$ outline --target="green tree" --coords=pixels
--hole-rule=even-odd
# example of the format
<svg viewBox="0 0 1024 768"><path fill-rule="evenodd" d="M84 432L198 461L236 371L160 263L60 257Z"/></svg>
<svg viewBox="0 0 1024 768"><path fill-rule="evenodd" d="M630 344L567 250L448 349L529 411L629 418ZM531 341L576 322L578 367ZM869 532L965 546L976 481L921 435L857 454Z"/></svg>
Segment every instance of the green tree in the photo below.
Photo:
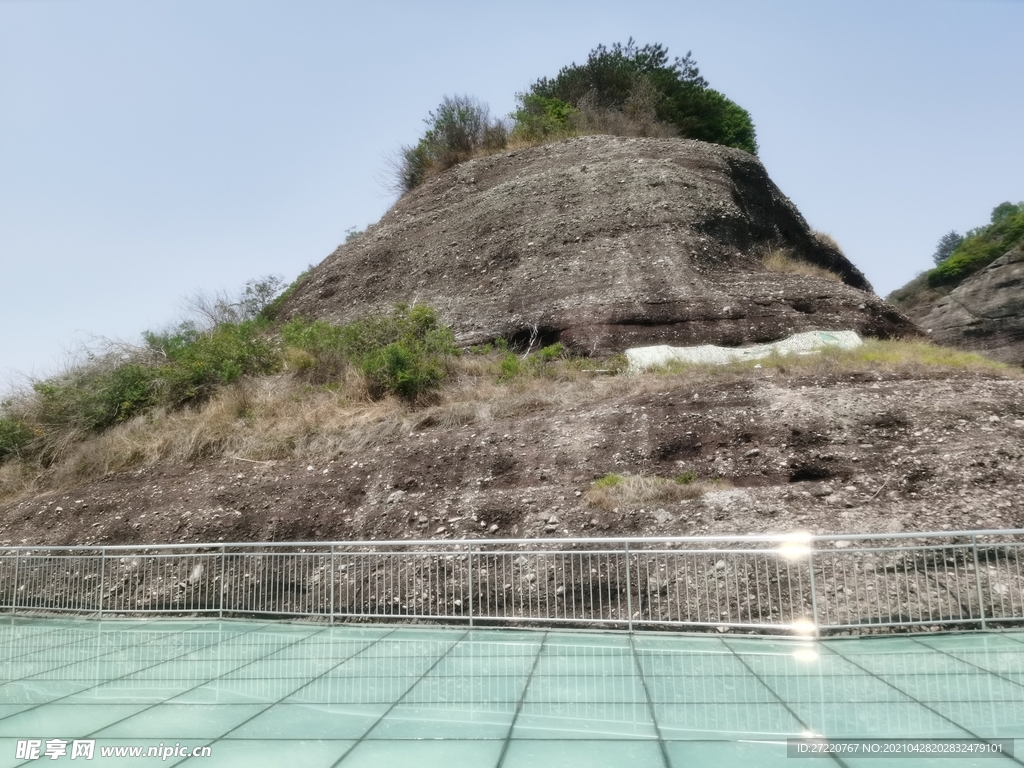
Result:
<svg viewBox="0 0 1024 768"><path fill-rule="evenodd" d="M965 239L955 231L951 231L940 239L933 255L933 260L936 265L940 264L950 257L956 249Z"/></svg>
<svg viewBox="0 0 1024 768"><path fill-rule="evenodd" d="M701 75L691 52L670 61L667 48L657 43L639 47L631 37L626 44L617 43L609 47L600 45L591 51L585 64L573 64L562 68L554 78L540 78L531 87L529 93L520 96L521 107L514 116L520 126L524 116L535 115L537 102L529 102L531 97L549 100L538 104L546 105L555 100L576 109L588 107L625 112L638 102L646 101L644 94L653 91L655 115L659 121L670 125L681 136L739 148L756 154L757 146L754 126L749 113L720 93L712 89Z"/></svg>

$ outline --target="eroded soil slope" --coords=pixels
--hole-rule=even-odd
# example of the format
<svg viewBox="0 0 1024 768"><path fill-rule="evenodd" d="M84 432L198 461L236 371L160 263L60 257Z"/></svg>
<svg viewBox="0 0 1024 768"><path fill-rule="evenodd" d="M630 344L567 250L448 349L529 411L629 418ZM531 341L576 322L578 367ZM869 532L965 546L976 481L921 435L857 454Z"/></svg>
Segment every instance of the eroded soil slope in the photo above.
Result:
<svg viewBox="0 0 1024 768"><path fill-rule="evenodd" d="M112 543L199 541L572 536L773 532L802 529L818 532L876 532L1024 526L1024 380L984 374L786 373L768 369L742 375L616 377L523 390L456 412L439 408L413 413L373 445L321 462L218 459L184 465L164 464L110 475L68 493L47 494L0 508L0 541L13 544ZM609 473L673 477L685 472L724 481L719 488L689 501L625 503L607 510L588 505L586 493L595 479Z"/></svg>

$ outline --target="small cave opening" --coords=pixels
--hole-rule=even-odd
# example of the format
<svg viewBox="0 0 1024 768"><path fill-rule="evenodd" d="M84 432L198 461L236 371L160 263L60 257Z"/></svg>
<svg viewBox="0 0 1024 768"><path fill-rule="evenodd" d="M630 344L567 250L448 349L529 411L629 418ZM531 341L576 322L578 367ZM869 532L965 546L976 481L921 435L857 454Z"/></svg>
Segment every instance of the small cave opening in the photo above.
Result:
<svg viewBox="0 0 1024 768"><path fill-rule="evenodd" d="M824 480L833 477L834 473L829 469L819 465L804 465L797 467L790 473L789 478L790 483Z"/></svg>

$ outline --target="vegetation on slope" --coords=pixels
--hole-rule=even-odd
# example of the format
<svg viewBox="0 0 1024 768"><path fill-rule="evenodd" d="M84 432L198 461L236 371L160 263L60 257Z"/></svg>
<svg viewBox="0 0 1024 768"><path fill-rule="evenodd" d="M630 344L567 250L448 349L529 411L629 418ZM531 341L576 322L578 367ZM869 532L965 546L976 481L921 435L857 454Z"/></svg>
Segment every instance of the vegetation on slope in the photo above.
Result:
<svg viewBox="0 0 1024 768"><path fill-rule="evenodd" d="M987 266L1013 248L1024 245L1024 202L1015 204L1005 201L993 210L989 224L970 230L963 238L955 232L947 233L938 243L935 258L937 266L917 277L905 286L893 292L886 298L901 308L908 309L933 301L951 291L969 277Z"/></svg>
<svg viewBox="0 0 1024 768"><path fill-rule="evenodd" d="M639 46L631 39L626 44L600 45L591 51L586 62L563 67L554 78L539 78L526 93L517 94L519 105L508 121L491 117L488 106L470 96L445 97L439 106L426 117L427 130L417 144L402 148L395 163L395 188L405 193L423 183L430 176L476 156L515 146L534 145L587 134L660 137L681 136L729 146L757 154L754 125L748 112L711 87L701 75L691 54L670 60L667 48L659 44Z"/></svg>
<svg viewBox="0 0 1024 768"><path fill-rule="evenodd" d="M392 314L341 325L297 319L276 327L262 315L272 296L256 305L242 310L236 302L200 301L218 321L204 327L191 320L163 333L146 332L142 346L116 345L57 375L40 381L0 405L0 461L18 459L45 468L67 456L73 447L126 422L203 406L225 389L238 382L287 371L297 380L332 386L356 378L366 399L374 400L392 395L412 402L437 388L449 371L451 357L457 354L452 331L440 323L433 308L398 306Z"/></svg>
<svg viewBox="0 0 1024 768"><path fill-rule="evenodd" d="M605 400L617 400L641 394L668 376L678 378L680 386L713 387L736 378L775 377L777 382L810 376L861 375L867 372L906 376L943 376L963 371L998 376L1021 375L1006 367L978 356L923 343L870 340L854 351L828 350L819 355L781 356L724 366L676 365L638 375L625 375L624 355L602 360L568 357L559 346L514 351L500 342L454 357L450 334L428 308L416 307L344 327L300 321L277 328L262 326L262 342L274 352L272 374L242 373L205 391L203 396L179 406L156 397L147 408L109 420L105 428L83 429L79 418L47 421L39 392L33 389L4 404L0 424L0 499L92 481L107 473L163 462L185 462L222 457L255 462L283 459L317 462L354 454L385 444L397 436L432 428L451 428ZM678 496L708 490L694 477L680 477L668 482L628 480L621 488L607 488L589 501L597 506L641 494ZM108 369L91 364L73 374L100 402L115 403L115 397L102 395ZM408 344L422 367L402 368L403 354L391 356L381 351L400 343ZM402 389L403 369L427 388L414 398ZM444 376L437 378L435 362L443 366ZM75 414L70 404L63 413Z"/></svg>

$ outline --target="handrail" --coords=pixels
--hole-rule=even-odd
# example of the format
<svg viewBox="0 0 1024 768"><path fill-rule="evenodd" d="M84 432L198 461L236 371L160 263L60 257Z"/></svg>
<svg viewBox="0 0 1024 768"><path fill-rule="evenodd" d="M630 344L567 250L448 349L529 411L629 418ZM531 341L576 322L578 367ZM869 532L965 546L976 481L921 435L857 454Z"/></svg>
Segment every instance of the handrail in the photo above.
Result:
<svg viewBox="0 0 1024 768"><path fill-rule="evenodd" d="M788 632L806 634L1004 627L1024 623L1024 529L812 536L801 532L742 536L423 540L46 546L0 546L0 612L106 615L186 615L310 618L326 621L426 621L485 625L586 626L635 631L651 629Z"/></svg>
<svg viewBox="0 0 1024 768"><path fill-rule="evenodd" d="M814 535L799 531L787 533L703 536L610 537L510 538L410 539L388 540L337 540L278 542L213 542L152 544L38 545L0 545L0 552L17 550L26 551L46 550L81 551L103 548L109 550L159 550L189 548L259 548L263 549L309 547L350 546L374 546L381 547L467 544L482 545L569 544L658 543L767 542L788 542L797 541L808 543L843 540L858 541L904 539L963 538L974 536L995 536L1024 535L1024 529L982 529L976 530L856 534L820 534Z"/></svg>

